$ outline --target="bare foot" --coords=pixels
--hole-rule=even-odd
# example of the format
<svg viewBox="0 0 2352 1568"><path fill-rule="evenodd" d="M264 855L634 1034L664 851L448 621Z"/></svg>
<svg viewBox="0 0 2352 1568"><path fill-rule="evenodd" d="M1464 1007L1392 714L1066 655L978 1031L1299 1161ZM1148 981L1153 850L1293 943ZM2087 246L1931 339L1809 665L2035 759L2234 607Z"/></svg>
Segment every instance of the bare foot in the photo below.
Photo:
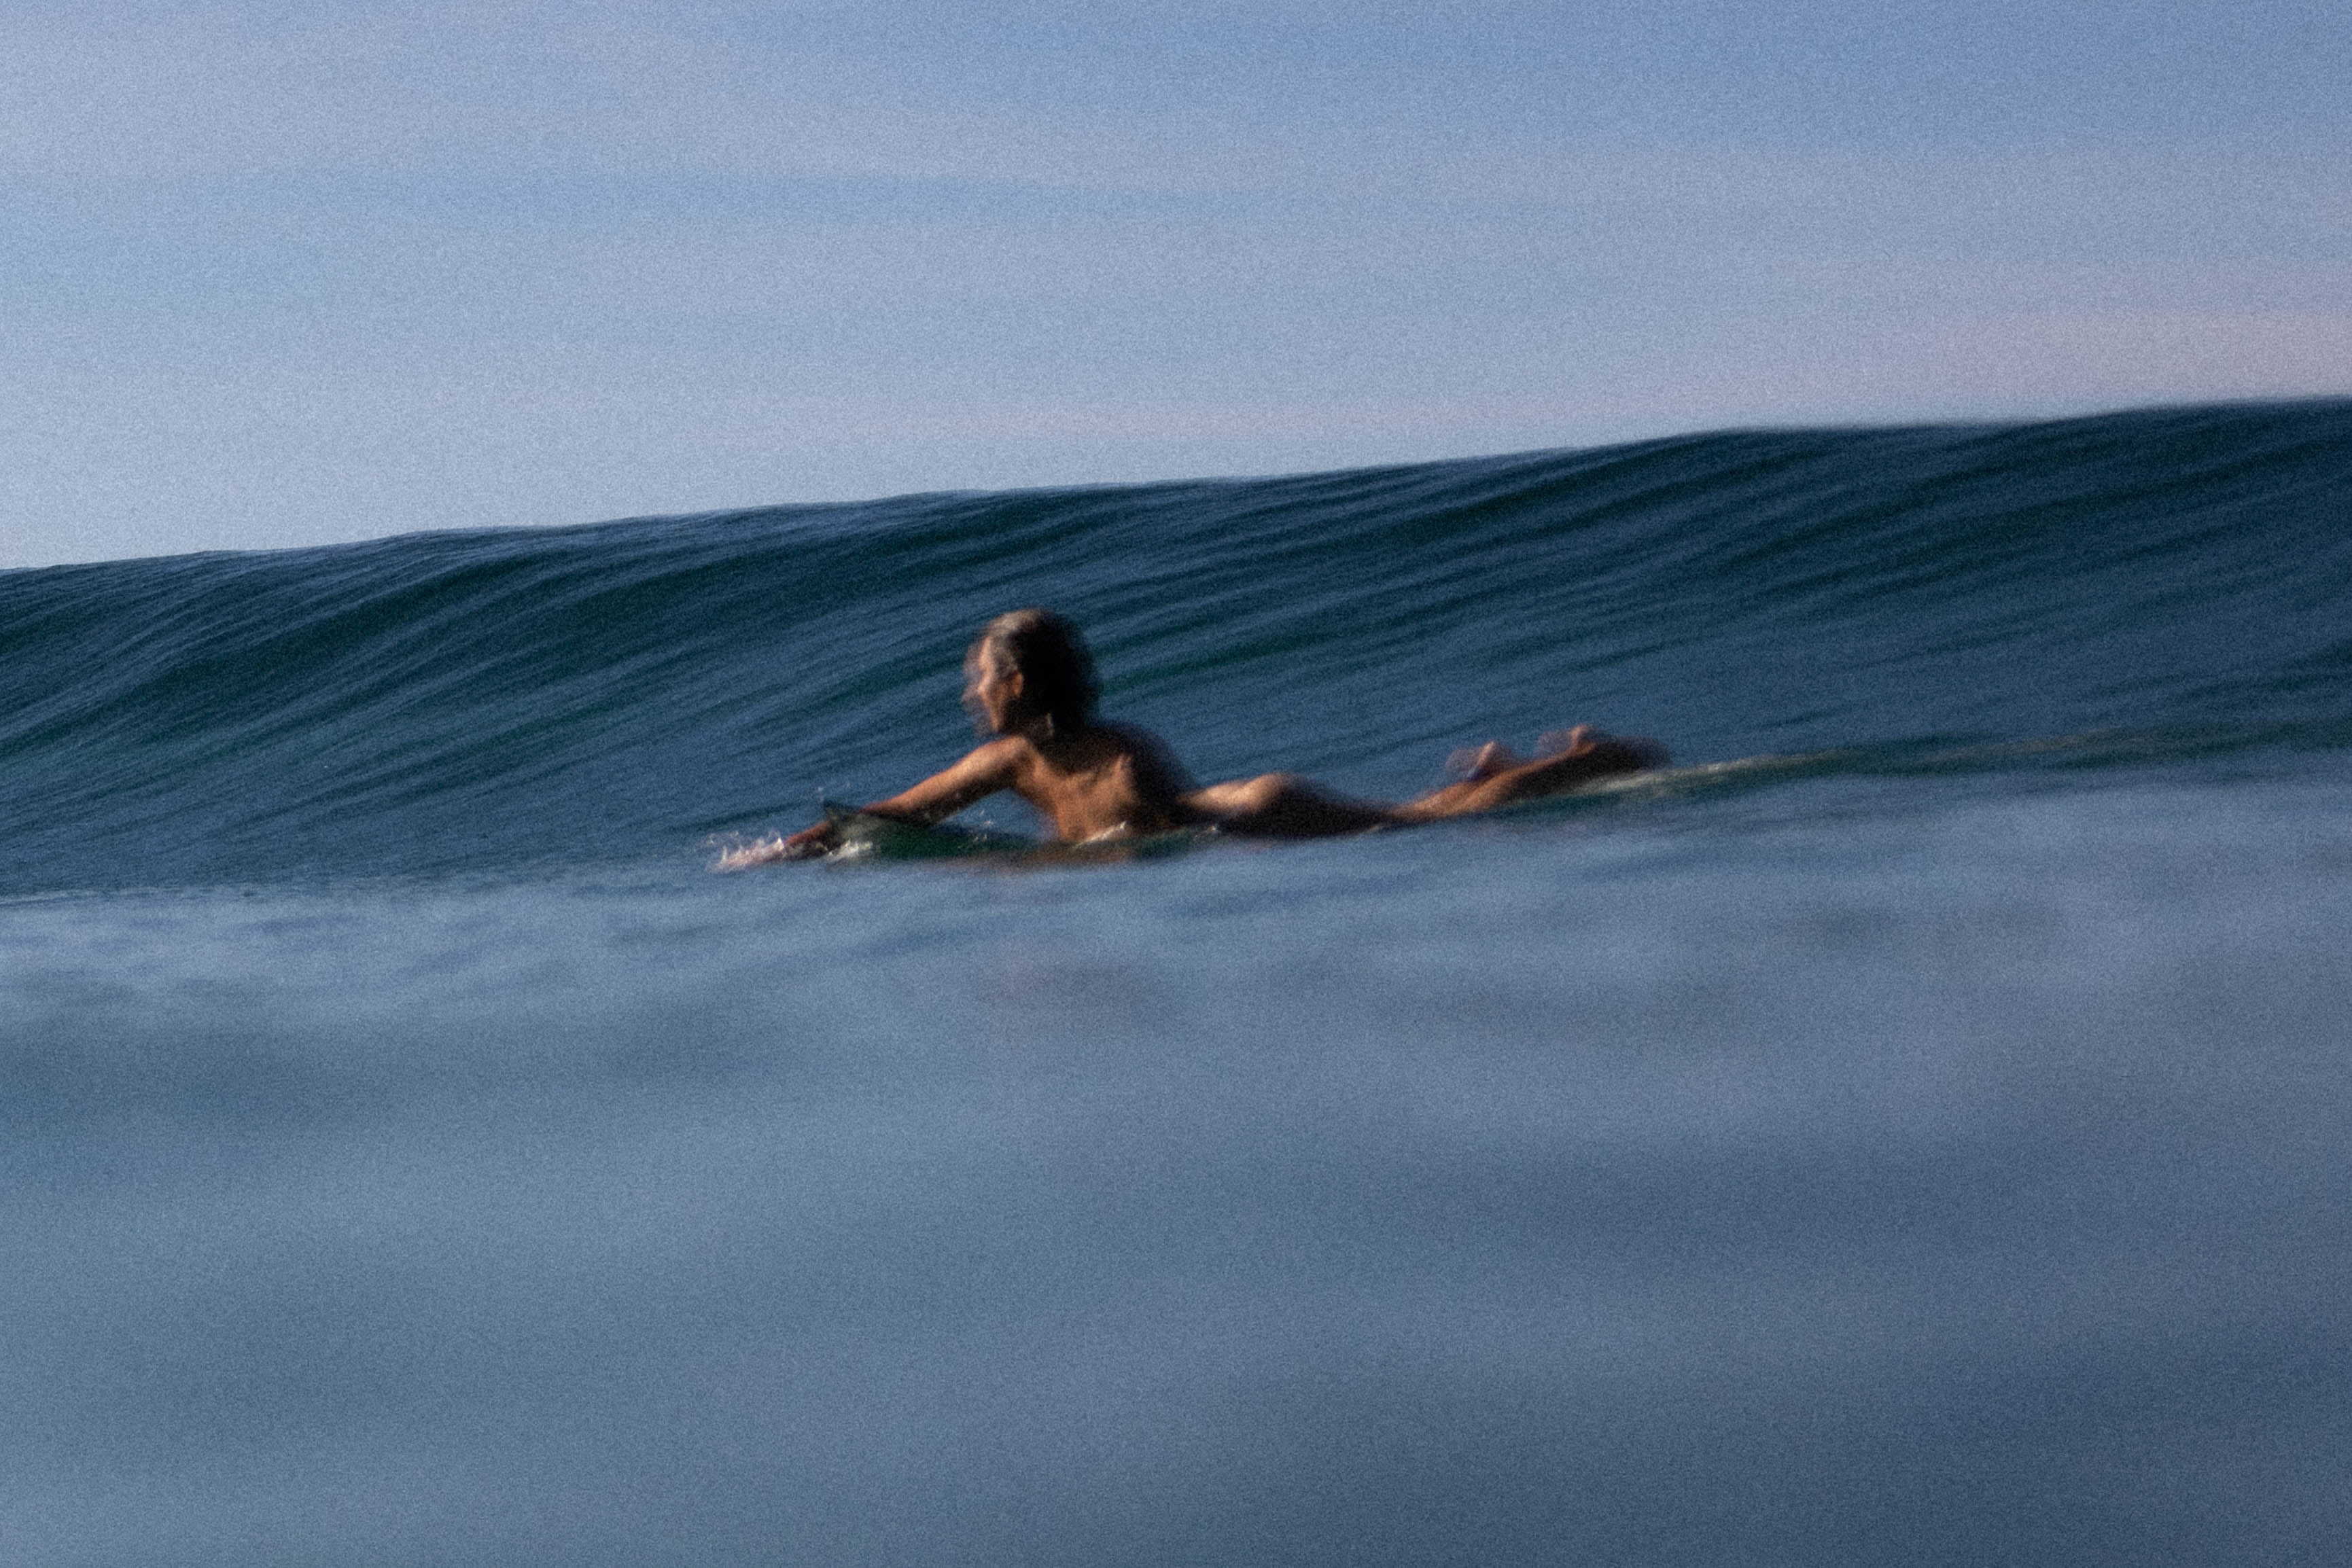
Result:
<svg viewBox="0 0 2352 1568"><path fill-rule="evenodd" d="M1543 737L1543 758L1523 762L1496 743L1455 757L1456 766L1467 755L1469 776L1393 810L1396 821L1423 821L1493 810L1498 807L1575 789L1594 779L1663 765L1666 753L1655 741L1608 735L1585 725Z"/></svg>
<svg viewBox="0 0 2352 1568"><path fill-rule="evenodd" d="M1500 741L1490 741L1479 747L1457 749L1448 757L1445 772L1464 782L1475 784L1518 764L1523 760Z"/></svg>
<svg viewBox="0 0 2352 1568"><path fill-rule="evenodd" d="M1547 732L1538 737L1538 757L1549 758L1574 755L1592 748L1596 742L1595 733L1590 725L1577 725L1567 730Z"/></svg>

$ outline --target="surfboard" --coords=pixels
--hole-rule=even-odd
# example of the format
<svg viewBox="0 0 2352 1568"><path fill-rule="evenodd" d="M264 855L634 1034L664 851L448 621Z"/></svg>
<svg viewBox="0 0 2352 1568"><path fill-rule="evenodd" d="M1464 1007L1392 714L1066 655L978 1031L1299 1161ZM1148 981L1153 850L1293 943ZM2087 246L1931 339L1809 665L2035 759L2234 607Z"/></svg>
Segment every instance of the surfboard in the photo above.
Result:
<svg viewBox="0 0 2352 1568"><path fill-rule="evenodd" d="M922 826L876 815L836 802L820 802L824 814L839 833L838 844L824 858L828 860L907 861L994 858L1034 863L1123 861L1180 852L1213 839L1213 831L1191 829L1146 836L1068 844L994 829L947 824Z"/></svg>
<svg viewBox="0 0 2352 1568"><path fill-rule="evenodd" d="M838 833L838 843L826 859L916 860L1018 854L1037 850L1038 841L1024 835L951 824L923 826L867 813L856 808L834 802L822 802L823 811Z"/></svg>

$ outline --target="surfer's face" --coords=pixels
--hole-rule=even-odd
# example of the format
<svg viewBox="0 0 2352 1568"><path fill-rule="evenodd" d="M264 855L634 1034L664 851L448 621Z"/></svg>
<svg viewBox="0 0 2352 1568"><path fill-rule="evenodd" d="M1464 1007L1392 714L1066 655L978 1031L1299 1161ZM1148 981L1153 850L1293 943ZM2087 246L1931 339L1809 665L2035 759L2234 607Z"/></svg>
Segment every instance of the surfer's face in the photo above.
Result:
<svg viewBox="0 0 2352 1568"><path fill-rule="evenodd" d="M1026 683L1020 670L1011 668L995 648L984 644L974 649L965 663L966 686L963 702L980 727L992 734L1010 734L1017 727L1019 703Z"/></svg>

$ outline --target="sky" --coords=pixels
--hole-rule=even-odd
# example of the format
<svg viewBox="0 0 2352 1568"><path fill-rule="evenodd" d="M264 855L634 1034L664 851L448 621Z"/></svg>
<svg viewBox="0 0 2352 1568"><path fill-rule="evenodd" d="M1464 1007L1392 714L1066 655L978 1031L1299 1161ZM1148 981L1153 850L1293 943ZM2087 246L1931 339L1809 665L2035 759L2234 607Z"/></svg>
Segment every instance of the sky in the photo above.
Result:
<svg viewBox="0 0 2352 1568"><path fill-rule="evenodd" d="M1069 3L232 4L0 3L0 568L899 494L1312 470L1609 442L1729 426L2027 418L2155 403L2352 392L2352 17L2338 0L1758 0Z"/></svg>

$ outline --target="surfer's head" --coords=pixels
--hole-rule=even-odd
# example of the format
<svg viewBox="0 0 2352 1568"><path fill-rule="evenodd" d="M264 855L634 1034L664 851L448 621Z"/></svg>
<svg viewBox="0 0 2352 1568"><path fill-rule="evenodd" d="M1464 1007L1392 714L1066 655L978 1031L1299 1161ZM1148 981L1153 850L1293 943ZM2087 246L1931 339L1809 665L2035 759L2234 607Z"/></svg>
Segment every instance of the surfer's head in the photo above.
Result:
<svg viewBox="0 0 2352 1568"><path fill-rule="evenodd" d="M988 727L999 733L1012 734L1043 719L1051 732L1080 729L1092 721L1098 688L1092 657L1076 628L1064 617L1044 609L1024 609L999 615L985 626L966 657L967 702Z"/></svg>

